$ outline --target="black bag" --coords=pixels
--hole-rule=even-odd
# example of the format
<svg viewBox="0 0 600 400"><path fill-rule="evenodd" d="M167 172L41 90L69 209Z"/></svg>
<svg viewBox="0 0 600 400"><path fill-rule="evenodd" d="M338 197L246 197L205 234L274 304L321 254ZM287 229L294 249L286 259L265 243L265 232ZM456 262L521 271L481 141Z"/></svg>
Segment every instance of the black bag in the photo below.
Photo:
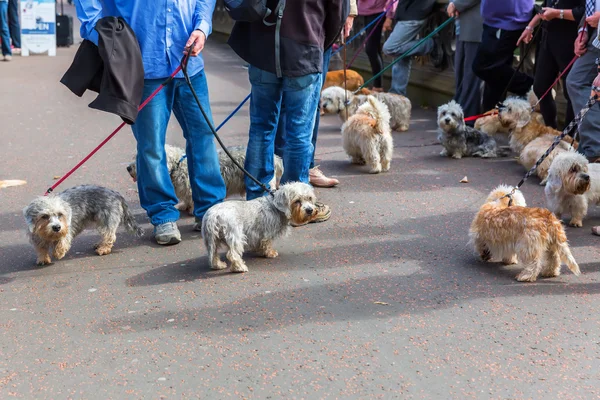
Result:
<svg viewBox="0 0 600 400"><path fill-rule="evenodd" d="M225 7L228 13L233 20L243 22L256 22L265 20L273 12L267 6L267 0L225 0Z"/></svg>
<svg viewBox="0 0 600 400"><path fill-rule="evenodd" d="M57 47L68 47L74 44L73 33L73 20L72 16L68 15L56 15L56 43Z"/></svg>

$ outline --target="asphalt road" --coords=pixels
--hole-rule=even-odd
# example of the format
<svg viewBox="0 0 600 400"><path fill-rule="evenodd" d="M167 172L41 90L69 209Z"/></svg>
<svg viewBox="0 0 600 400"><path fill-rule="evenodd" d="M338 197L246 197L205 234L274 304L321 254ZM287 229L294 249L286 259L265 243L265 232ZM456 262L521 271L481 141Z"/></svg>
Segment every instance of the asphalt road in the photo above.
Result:
<svg viewBox="0 0 600 400"><path fill-rule="evenodd" d="M435 138L434 111L415 108L410 132L394 134L395 149L391 172L374 176L348 162L342 150L337 116L324 118L317 153L323 171L340 179L339 188L317 190L319 198L333 208L331 221L294 229L292 236L277 242L278 259L246 258L250 271L242 275L210 270L200 236L192 231L193 219L184 215L179 223L185 240L177 246L164 248L152 243L150 228L125 167L133 155L134 139L126 128L60 188L86 183L106 185L124 194L148 233L138 240L120 230L113 254L101 258L92 252L97 235L89 230L77 238L68 257L45 268L35 267L35 254L26 239L22 208L72 166L118 125L119 118L87 108L94 96L76 97L57 82L71 62L76 48L60 49L56 58L31 57L0 64L0 98L2 102L2 136L0 140L0 179L25 179L28 185L0 190L0 398L96 399L165 398L348 399L352 398L479 399L587 399L599 397L599 293L598 238L590 235L590 226L600 223L599 213L593 207L583 229L568 228L567 233L583 274L578 278L566 271L561 277L524 285L513 280L519 268L481 264L467 246L467 230L476 209L490 190L500 183L517 184L524 171L512 158L491 160L441 158ZM206 47L206 57L214 120L220 123L249 91L247 76L242 64L224 45L213 41ZM248 126L247 106L221 130L226 144L245 144ZM523 190L529 205L544 206L543 191L536 178L526 184ZM174 121L168 132L168 143L183 145L181 131ZM470 183L458 183L466 175Z"/></svg>

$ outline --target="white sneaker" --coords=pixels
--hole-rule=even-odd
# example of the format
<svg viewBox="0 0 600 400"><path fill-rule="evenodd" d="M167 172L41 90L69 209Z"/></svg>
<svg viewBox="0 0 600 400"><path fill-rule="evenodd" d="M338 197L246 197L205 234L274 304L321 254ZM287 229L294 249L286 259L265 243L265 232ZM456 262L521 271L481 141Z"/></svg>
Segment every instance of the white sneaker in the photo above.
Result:
<svg viewBox="0 0 600 400"><path fill-rule="evenodd" d="M175 222L168 222L155 226L154 230L154 234L156 242L160 245L172 245L177 244L181 242L181 235Z"/></svg>
<svg viewBox="0 0 600 400"><path fill-rule="evenodd" d="M4 61L10 61L12 60L12 56L10 55L5 55L4 57Z"/></svg>

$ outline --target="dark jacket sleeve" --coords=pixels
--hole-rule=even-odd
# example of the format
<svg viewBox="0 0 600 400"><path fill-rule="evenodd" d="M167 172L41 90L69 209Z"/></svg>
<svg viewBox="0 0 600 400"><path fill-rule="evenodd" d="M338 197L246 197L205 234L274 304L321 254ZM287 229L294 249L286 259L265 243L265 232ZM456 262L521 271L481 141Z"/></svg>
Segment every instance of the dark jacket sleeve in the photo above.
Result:
<svg viewBox="0 0 600 400"><path fill-rule="evenodd" d="M582 0L580 5L576 7L572 8L572 10L573 16L575 21L580 21L585 19L585 0Z"/></svg>
<svg viewBox="0 0 600 400"><path fill-rule="evenodd" d="M345 21L349 14L350 8L349 0L323 0L325 5L325 10L326 14L325 19L325 32L324 49L331 47L342 31Z"/></svg>

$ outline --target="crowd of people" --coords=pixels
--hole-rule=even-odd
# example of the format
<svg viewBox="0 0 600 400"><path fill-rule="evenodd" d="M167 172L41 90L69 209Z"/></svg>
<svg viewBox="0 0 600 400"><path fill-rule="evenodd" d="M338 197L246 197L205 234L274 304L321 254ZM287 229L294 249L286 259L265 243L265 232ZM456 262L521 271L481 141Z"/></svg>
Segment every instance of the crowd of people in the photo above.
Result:
<svg viewBox="0 0 600 400"><path fill-rule="evenodd" d="M0 0L0 37L3 61L12 61L12 54L20 54L21 49L21 39L19 13L19 0Z"/></svg>
<svg viewBox="0 0 600 400"><path fill-rule="evenodd" d="M228 44L248 64L251 89L249 136L245 161L246 170L267 186L274 176L274 153L283 159L284 169L281 183L296 181L323 187L336 186L338 181L325 175L315 163L320 111L320 92L329 67L333 44L350 36L355 18L363 18L366 25L385 13L382 23L373 23L365 33L368 38L365 48L374 76L384 68L383 55L397 57L412 48L412 56L430 54L441 49L439 37L424 40L415 49L427 20L436 8L436 0L309 0L298 2L267 1L263 3L270 8L267 18L254 22L236 21ZM564 75L564 95L568 102L567 123L587 101L596 73L596 59L600 54L600 41L596 40L600 6L596 0L545 0L542 8L535 7L534 0L452 0L447 8L448 16L456 18L457 44L455 58L456 88L455 100L463 107L466 115L475 115L494 108L509 93L524 97L532 87L539 98L570 63L573 70ZM179 73L149 105L141 111L132 127L137 143L137 166L140 201L154 226L154 237L159 244L179 243L177 199L168 175L165 149L166 128L172 111L183 128L197 230L207 209L225 199L225 189L211 132L206 122L192 108L192 94ZM163 10L144 7L136 2L103 1L103 6L92 0L81 0L76 3L83 38L98 44L97 22L106 15L121 16L137 35L144 67L144 97L148 96L179 66L185 53L191 55L188 70L193 85L206 109L210 110L208 88L201 52L211 32L215 0L188 0L176 3ZM534 77L515 69L513 63L515 48L533 39L535 29L541 29L541 39L537 49L537 66ZM594 134L593 127L599 123L600 111L593 109L580 128L581 150L592 162L600 161L600 137ZM390 93L406 95L411 66L411 56L393 64ZM539 103L546 125L557 127L556 104L551 96L547 96ZM260 185L246 177L246 198L250 200L267 194ZM326 204L319 203L311 223L329 220L332 211ZM10 56L10 42L3 28L3 54ZM372 82L372 92L385 91L380 77ZM7 0L1 0L2 22L6 20ZM238 7L244 0L228 0L229 7ZM18 47L18 39L12 38L13 47ZM580 56L574 64L570 62L575 55Z"/></svg>

